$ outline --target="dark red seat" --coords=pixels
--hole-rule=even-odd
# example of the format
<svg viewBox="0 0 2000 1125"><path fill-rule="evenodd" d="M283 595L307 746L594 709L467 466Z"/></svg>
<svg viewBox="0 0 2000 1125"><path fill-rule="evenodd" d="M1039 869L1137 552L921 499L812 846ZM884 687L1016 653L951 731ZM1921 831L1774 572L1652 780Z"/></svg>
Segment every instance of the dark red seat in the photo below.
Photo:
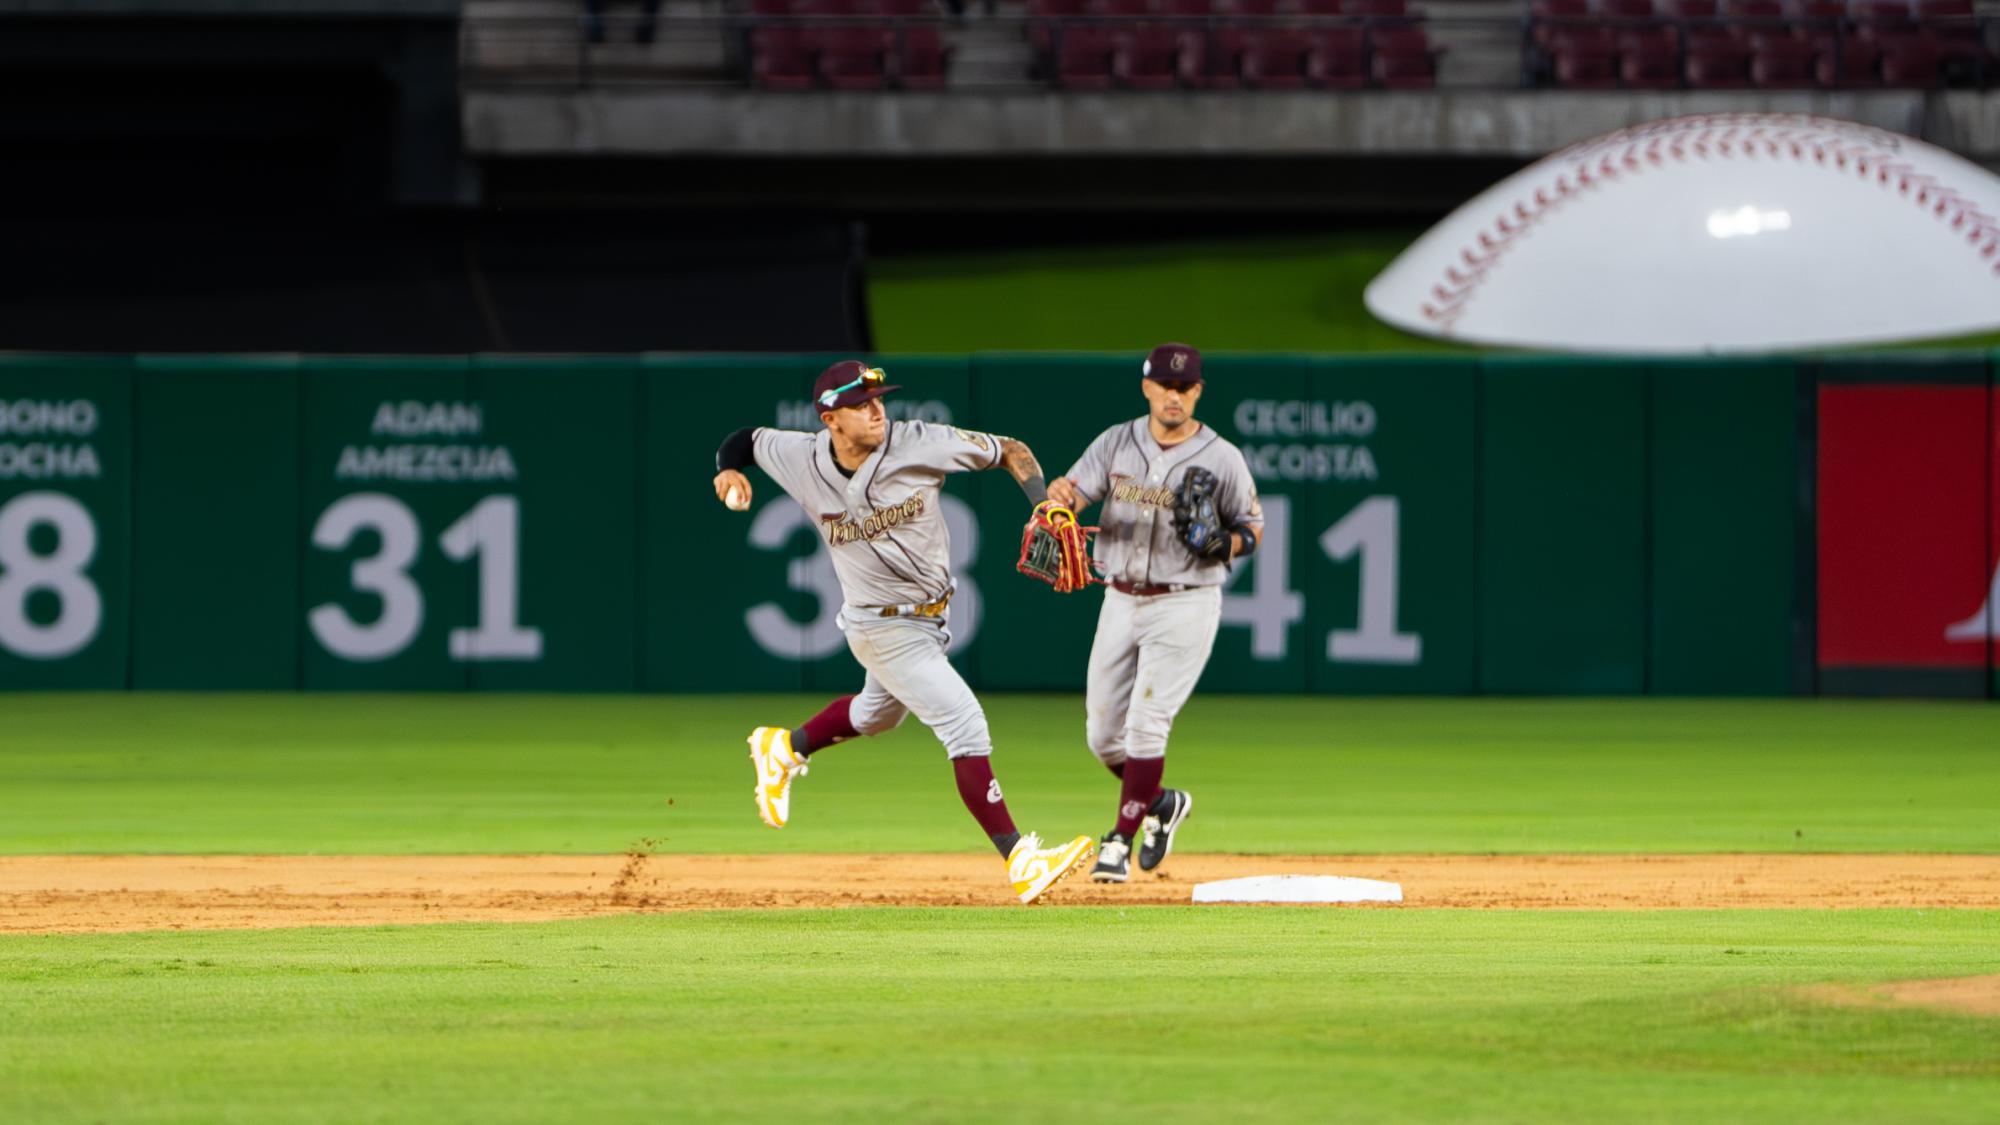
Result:
<svg viewBox="0 0 2000 1125"><path fill-rule="evenodd" d="M1762 88L1804 88L1814 85L1814 52L1811 45L1787 35L1767 32L1756 35L1751 42L1750 80L1752 85Z"/></svg>
<svg viewBox="0 0 2000 1125"><path fill-rule="evenodd" d="M1685 68L1687 83L1691 88L1706 89L1721 89L1742 88L1749 85L1749 50L1731 41L1718 43L1690 44L1685 56Z"/></svg>
<svg viewBox="0 0 2000 1125"><path fill-rule="evenodd" d="M1741 42L1747 43L1757 34L1770 34L1789 33L1789 28L1780 23L1784 16L1779 0L1723 0L1721 14L1726 20L1725 28L1731 36Z"/></svg>
<svg viewBox="0 0 2000 1125"><path fill-rule="evenodd" d="M1268 23L1258 22L1276 14L1276 0L1217 0L1215 15L1221 21L1208 36L1204 51L1203 84L1218 88L1234 87L1241 83L1241 60L1250 43L1252 36L1269 27ZM1225 18L1232 16L1246 17L1248 22L1230 22Z"/></svg>
<svg viewBox="0 0 2000 1125"><path fill-rule="evenodd" d="M1312 35L1303 29L1281 28L1252 32L1245 47L1241 61L1241 75L1246 86L1264 89L1287 89L1303 87L1306 82L1305 64L1312 48Z"/></svg>
<svg viewBox="0 0 2000 1125"><path fill-rule="evenodd" d="M1054 51L1054 79L1059 86L1075 89L1105 89L1113 85L1112 58L1115 47L1113 37L1102 29L1082 26L1068 26L1057 36Z"/></svg>
<svg viewBox="0 0 2000 1125"><path fill-rule="evenodd" d="M1401 19L1407 16L1405 0L1342 0L1340 14L1351 17L1357 17L1380 20L1385 19Z"/></svg>
<svg viewBox="0 0 2000 1125"><path fill-rule="evenodd" d="M1311 37L1311 47L1306 60L1306 75L1309 83L1317 87L1337 89L1359 88L1367 85L1369 76L1364 35L1361 26L1328 28L1314 32Z"/></svg>
<svg viewBox="0 0 2000 1125"><path fill-rule="evenodd" d="M1557 86L1580 89L1603 89L1617 87L1618 81L1615 53L1610 50L1567 50L1559 44L1553 52L1553 77Z"/></svg>
<svg viewBox="0 0 2000 1125"><path fill-rule="evenodd" d="M1534 0L1531 7L1532 37L1536 43L1546 49L1565 31L1583 27L1590 16L1588 0Z"/></svg>
<svg viewBox="0 0 2000 1125"><path fill-rule="evenodd" d="M1673 21L1671 25L1677 39L1684 38L1691 43L1725 40L1736 38L1720 19L1716 0L1663 0L1660 9L1661 14Z"/></svg>
<svg viewBox="0 0 2000 1125"><path fill-rule="evenodd" d="M1873 88L1882 85L1879 68L1880 50L1876 45L1849 38L1837 42L1830 38L1815 44L1815 78L1818 85L1829 88Z"/></svg>
<svg viewBox="0 0 2000 1125"><path fill-rule="evenodd" d="M895 56L895 79L898 86L911 89L936 89L944 86L949 50L943 43L940 31L934 26L911 26L900 29Z"/></svg>
<svg viewBox="0 0 2000 1125"><path fill-rule="evenodd" d="M821 80L830 88L847 90L878 89L886 86L889 78L888 61L893 38L887 30L879 27L840 27L815 30L810 39L815 50L815 70Z"/></svg>
<svg viewBox="0 0 2000 1125"><path fill-rule="evenodd" d="M1085 0L1028 0L1027 13L1026 36L1038 53L1045 55L1051 52L1057 20L1075 17L1082 14Z"/></svg>
<svg viewBox="0 0 2000 1125"><path fill-rule="evenodd" d="M1112 72L1117 85L1135 89L1164 89L1179 85L1181 72L1181 38L1171 27L1149 26L1113 32Z"/></svg>
<svg viewBox="0 0 2000 1125"><path fill-rule="evenodd" d="M1616 83L1617 66L1615 37L1607 27L1590 24L1550 25L1551 35L1544 49L1549 58L1549 75L1558 86L1581 88L1602 88Z"/></svg>
<svg viewBox="0 0 2000 1125"><path fill-rule="evenodd" d="M1429 88L1435 86L1435 54L1422 27L1389 25L1373 27L1368 30L1372 77L1375 85L1392 89Z"/></svg>
<svg viewBox="0 0 2000 1125"><path fill-rule="evenodd" d="M1857 30L1865 36L1896 38L1909 32L1915 25L1914 13L1906 0L1855 0L1850 9L1850 16Z"/></svg>
<svg viewBox="0 0 2000 1125"><path fill-rule="evenodd" d="M751 76L755 85L770 89L804 89L813 86L813 69L811 53L805 48L797 30L789 28L760 28L751 31Z"/></svg>
<svg viewBox="0 0 2000 1125"><path fill-rule="evenodd" d="M1977 81L1982 87L2000 66L2000 58L1984 43L1970 0L1916 0L1915 14L1919 26L1926 31L1938 49L1947 80Z"/></svg>
<svg viewBox="0 0 2000 1125"><path fill-rule="evenodd" d="M1936 44L1926 37L1909 36L1885 42L1880 62L1882 82L1885 87L1927 89L1941 86L1943 57Z"/></svg>
<svg viewBox="0 0 2000 1125"><path fill-rule="evenodd" d="M1599 0L1596 13L1605 19L1616 29L1634 28L1653 21L1656 16L1652 0Z"/></svg>
<svg viewBox="0 0 2000 1125"><path fill-rule="evenodd" d="M1627 30L1618 36L1619 52L1619 79L1622 86L1637 89L1664 89L1679 88L1682 84L1679 49L1670 30L1663 28Z"/></svg>

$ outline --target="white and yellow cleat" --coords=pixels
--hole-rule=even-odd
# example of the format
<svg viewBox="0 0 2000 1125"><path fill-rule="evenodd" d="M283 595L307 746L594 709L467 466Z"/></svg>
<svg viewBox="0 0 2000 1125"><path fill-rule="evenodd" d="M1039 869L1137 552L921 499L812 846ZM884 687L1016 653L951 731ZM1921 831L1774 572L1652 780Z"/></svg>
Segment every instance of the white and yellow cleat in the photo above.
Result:
<svg viewBox="0 0 2000 1125"><path fill-rule="evenodd" d="M1015 844L1008 858L1009 875L1014 889L1023 904L1033 903L1044 893L1070 875L1092 856L1095 842L1087 835L1077 837L1059 846L1044 848L1036 833L1027 833Z"/></svg>
<svg viewBox="0 0 2000 1125"><path fill-rule="evenodd" d="M780 727L759 727L752 731L747 740L756 774L755 797L758 812L764 823L774 828L785 828L789 812L789 791L793 779L808 772L806 760L795 753L791 746L790 729Z"/></svg>

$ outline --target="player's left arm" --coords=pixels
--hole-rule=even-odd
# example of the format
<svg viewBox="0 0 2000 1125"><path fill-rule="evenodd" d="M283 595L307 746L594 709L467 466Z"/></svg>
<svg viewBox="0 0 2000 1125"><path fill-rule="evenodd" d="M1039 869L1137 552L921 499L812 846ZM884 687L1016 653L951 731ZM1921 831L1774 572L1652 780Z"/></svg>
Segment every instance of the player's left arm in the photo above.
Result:
<svg viewBox="0 0 2000 1125"><path fill-rule="evenodd" d="M1226 465L1217 489L1217 513L1231 530L1231 559L1247 557L1262 545L1264 518L1254 479L1245 460L1237 452Z"/></svg>
<svg viewBox="0 0 2000 1125"><path fill-rule="evenodd" d="M1049 499L1049 492L1041 466L1028 446L1016 438L999 437L1001 453L999 467L1004 468L1018 483L1032 505L1038 506Z"/></svg>

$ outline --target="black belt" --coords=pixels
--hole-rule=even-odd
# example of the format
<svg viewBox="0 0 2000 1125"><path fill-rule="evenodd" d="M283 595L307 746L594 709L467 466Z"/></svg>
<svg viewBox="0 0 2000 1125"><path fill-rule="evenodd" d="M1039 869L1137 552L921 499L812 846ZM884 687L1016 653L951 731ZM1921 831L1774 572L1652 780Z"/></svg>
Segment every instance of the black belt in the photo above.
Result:
<svg viewBox="0 0 2000 1125"><path fill-rule="evenodd" d="M1135 584L1123 581L1113 581L1111 584L1114 589L1131 596L1146 597L1186 591L1197 588L1189 584L1153 584L1149 585Z"/></svg>

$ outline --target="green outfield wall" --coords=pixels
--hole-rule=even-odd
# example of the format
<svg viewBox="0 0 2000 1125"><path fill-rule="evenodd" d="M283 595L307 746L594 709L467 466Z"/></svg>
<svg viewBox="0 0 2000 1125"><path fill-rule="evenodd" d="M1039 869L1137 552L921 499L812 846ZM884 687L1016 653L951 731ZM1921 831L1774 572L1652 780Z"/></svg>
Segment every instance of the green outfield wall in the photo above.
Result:
<svg viewBox="0 0 2000 1125"><path fill-rule="evenodd" d="M816 428L806 389L829 355L570 357L0 357L0 689L585 691L853 690L860 677L835 624L840 594L815 524L763 477L751 512L729 513L712 497L713 448L738 425ZM1199 417L1243 448L1266 504L1267 546L1233 575L1205 688L1229 692L1781 695L1822 691L1992 694L2000 473L1991 357L1978 353L1642 362L1521 356L1210 355ZM943 497L962 586L953 604L954 658L980 689L1077 690L1101 596L1060 596L1012 571L1025 504L1010 478L989 473L952 477ZM1103 429L1143 411L1133 355L996 353L882 358L904 390L890 399L892 413L1021 436L1056 475Z"/></svg>

